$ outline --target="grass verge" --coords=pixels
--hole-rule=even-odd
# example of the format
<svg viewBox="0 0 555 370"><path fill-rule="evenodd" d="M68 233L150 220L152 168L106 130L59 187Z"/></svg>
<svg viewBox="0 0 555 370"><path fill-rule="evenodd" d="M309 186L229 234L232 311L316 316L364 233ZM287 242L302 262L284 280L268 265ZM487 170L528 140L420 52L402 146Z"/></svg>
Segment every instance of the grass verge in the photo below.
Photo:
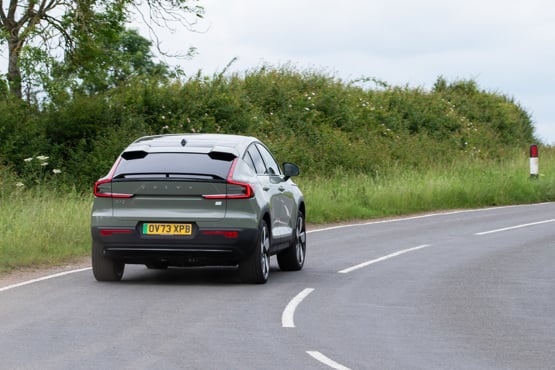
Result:
<svg viewBox="0 0 555 370"><path fill-rule="evenodd" d="M539 178L533 180L529 174L529 163L526 158L503 163L466 162L424 171L391 170L388 176L381 177L362 174L347 174L339 172L328 178L299 179L299 185L305 194L307 202L307 218L310 222L321 223L373 218L415 213L434 210L441 210L539 202L555 200L555 174L552 170L541 174Z"/></svg>
<svg viewBox="0 0 555 370"><path fill-rule="evenodd" d="M18 191L0 196L0 274L12 271L22 267L38 267L58 264L90 253L90 212L91 198L72 192L62 194L50 190L45 191Z"/></svg>

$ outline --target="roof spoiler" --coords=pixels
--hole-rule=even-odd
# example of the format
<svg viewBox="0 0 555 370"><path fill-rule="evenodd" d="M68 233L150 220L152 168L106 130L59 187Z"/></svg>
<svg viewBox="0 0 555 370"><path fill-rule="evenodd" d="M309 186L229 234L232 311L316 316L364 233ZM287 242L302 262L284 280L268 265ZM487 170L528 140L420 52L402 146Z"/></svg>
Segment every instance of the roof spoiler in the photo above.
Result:
<svg viewBox="0 0 555 370"><path fill-rule="evenodd" d="M238 153L235 149L235 148L223 146L215 146L209 151L209 156L213 159L227 160L230 161L238 157Z"/></svg>

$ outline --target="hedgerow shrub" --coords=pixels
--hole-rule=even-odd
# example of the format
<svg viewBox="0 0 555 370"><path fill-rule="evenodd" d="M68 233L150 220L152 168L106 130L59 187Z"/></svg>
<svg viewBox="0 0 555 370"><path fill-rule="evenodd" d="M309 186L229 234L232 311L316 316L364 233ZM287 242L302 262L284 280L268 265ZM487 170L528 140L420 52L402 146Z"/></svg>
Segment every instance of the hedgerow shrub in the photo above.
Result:
<svg viewBox="0 0 555 370"><path fill-rule="evenodd" d="M40 113L36 108L29 106L23 102L16 99L0 100L0 164L8 165L18 172L22 171L24 166L24 159L41 153L48 148L45 138L44 130L40 120Z"/></svg>
<svg viewBox="0 0 555 370"><path fill-rule="evenodd" d="M0 102L0 157L18 173L22 171L21 162L25 157L41 154L51 156L51 165L63 170L61 179L81 189L88 189L95 179L105 174L116 156L132 140L143 135L170 133L191 133L212 132L254 135L268 144L279 160L296 162L308 176L325 176L338 171L353 174L363 174L376 178L404 168L416 170L449 164L459 160L502 160L519 150L524 152L529 144L535 141L531 119L528 113L513 100L499 93L480 90L474 81L456 81L451 83L440 77L432 89L388 86L385 82L371 89L313 70L300 71L291 66L275 67L266 66L240 74L205 76L199 73L186 79L166 82L158 80L139 80L94 96L75 96L65 103L40 107L28 107L12 101Z"/></svg>

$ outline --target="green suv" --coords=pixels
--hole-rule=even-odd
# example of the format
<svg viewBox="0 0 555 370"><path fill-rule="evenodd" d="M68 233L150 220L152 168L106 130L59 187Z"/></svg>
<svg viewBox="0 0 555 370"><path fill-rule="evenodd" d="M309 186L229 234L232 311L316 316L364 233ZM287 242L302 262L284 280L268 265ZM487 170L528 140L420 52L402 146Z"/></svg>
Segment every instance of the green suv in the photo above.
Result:
<svg viewBox="0 0 555 370"><path fill-rule="evenodd" d="M305 206L303 195L291 178L299 174L299 167L289 162L280 167L267 147L256 138L234 135L210 134L179 134L142 137L132 143L121 154L106 177L99 179L94 186L94 200L91 223L92 241L92 265L95 278L99 281L120 281L126 264L143 264L150 268L166 268L170 266L238 266L241 281L251 283L265 283L268 279L271 255L276 255L281 270L301 270L304 264L306 251Z"/></svg>

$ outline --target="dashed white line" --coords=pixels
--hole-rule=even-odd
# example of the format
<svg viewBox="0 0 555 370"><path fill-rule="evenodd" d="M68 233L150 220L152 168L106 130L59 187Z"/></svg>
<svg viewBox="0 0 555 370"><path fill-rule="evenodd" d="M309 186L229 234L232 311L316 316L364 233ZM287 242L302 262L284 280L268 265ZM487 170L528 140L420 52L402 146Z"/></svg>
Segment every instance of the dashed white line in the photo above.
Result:
<svg viewBox="0 0 555 370"><path fill-rule="evenodd" d="M515 229L523 228L538 225L548 223L555 222L555 219L551 219L547 220L541 221L536 222L518 225L497 229L481 232L474 234L478 236L485 235L500 232L507 231Z"/></svg>
<svg viewBox="0 0 555 370"><path fill-rule="evenodd" d="M307 351L306 353L308 354L318 361L326 365L331 368L338 370L350 370L350 368L344 366L327 357L321 353L317 351Z"/></svg>
<svg viewBox="0 0 555 370"><path fill-rule="evenodd" d="M432 246L428 244L424 244L419 246L403 250L384 256L380 257L376 259L365 262L339 271L337 272L344 274L349 273L355 270L360 269L379 262L399 256L403 254L411 252Z"/></svg>
<svg viewBox="0 0 555 370"><path fill-rule="evenodd" d="M1 292L17 288L19 287L28 285L42 281L51 279L71 274L85 271L93 269L91 267L87 267L87 268L72 270L54 274L31 280L15 284L0 288L0 292Z"/></svg>
<svg viewBox="0 0 555 370"><path fill-rule="evenodd" d="M285 309L282 314L282 327L287 328L295 328L294 317L295 311L297 307L308 295L315 290L312 288L306 288L294 297L287 305Z"/></svg>

